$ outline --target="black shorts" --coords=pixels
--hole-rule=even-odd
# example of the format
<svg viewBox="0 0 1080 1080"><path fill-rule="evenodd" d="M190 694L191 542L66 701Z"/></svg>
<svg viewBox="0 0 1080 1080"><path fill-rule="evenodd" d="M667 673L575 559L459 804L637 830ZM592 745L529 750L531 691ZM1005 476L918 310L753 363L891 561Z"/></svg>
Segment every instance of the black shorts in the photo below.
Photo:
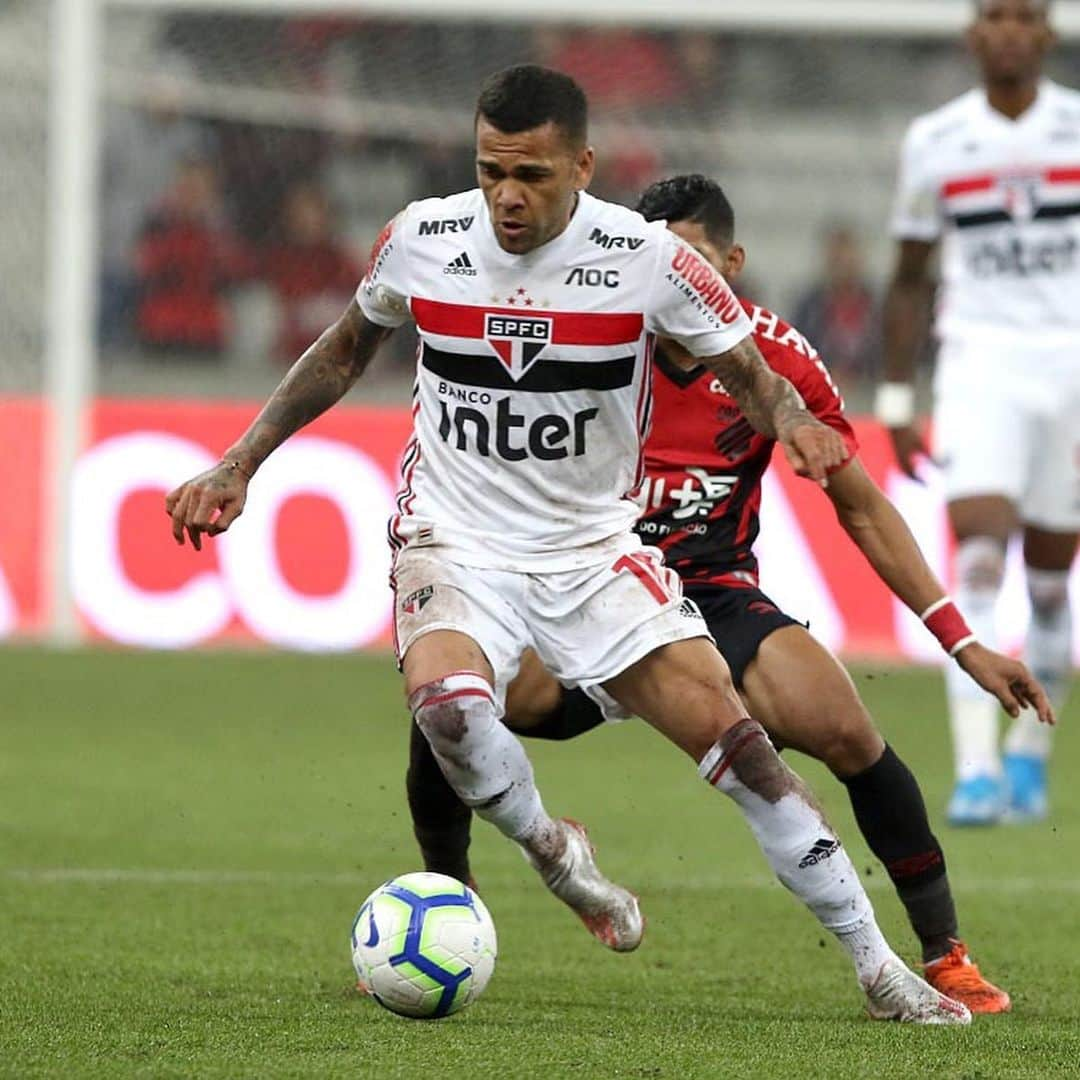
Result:
<svg viewBox="0 0 1080 1080"><path fill-rule="evenodd" d="M684 592L699 608L719 650L730 668L734 685L740 689L746 669L755 657L763 640L778 629L792 625L805 625L782 612L770 598L758 588L691 585L684 583Z"/></svg>

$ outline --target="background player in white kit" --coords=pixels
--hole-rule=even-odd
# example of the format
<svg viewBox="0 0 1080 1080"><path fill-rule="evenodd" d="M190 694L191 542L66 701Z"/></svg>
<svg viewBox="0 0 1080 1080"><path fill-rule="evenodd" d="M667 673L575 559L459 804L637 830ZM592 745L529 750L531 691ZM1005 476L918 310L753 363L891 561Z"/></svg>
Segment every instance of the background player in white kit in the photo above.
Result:
<svg viewBox="0 0 1080 1080"><path fill-rule="evenodd" d="M912 374L921 343L932 251L942 243L942 294L935 327L941 343L935 385L934 437L956 540L957 599L978 639L993 648L995 604L1002 584L1008 538L1021 529L1032 614L1025 659L1059 711L1067 693L1071 630L1067 583L1080 529L1080 94L1041 77L1043 59L1053 40L1046 0L979 0L968 38L982 71L982 86L913 122L904 142L893 228L900 249L886 304L885 382L878 388L877 415L891 430L900 466L914 476L914 458L925 451L913 423ZM1040 819L1047 812L1046 771L1051 731L1028 712L1013 721L999 757L997 704L953 667L946 672L957 779L947 815L957 825Z"/></svg>
<svg viewBox="0 0 1080 1080"><path fill-rule="evenodd" d="M398 515L391 522L398 650L412 713L458 797L520 846L548 886L612 949L635 949L644 930L636 898L600 875L581 827L547 816L522 746L501 722L503 691L527 645L566 684L609 695L628 713L642 716L694 759L702 777L736 801L775 872L847 949L874 1017L949 1024L970 1022L970 1013L911 973L885 943L855 869L802 782L781 762L760 725L747 717L697 608L682 598L677 577L632 533L648 418L650 359L655 334L669 335L716 372L752 424L782 443L796 470L820 482L847 457L841 438L810 415L791 384L771 371L749 337L750 323L725 283L703 259L659 223L586 195L594 158L587 144L585 95L567 75L526 65L498 73L485 83L476 110L479 190L412 204L382 233L356 300L293 367L255 421L218 466L171 491L166 502L178 543L223 532L242 510L248 480L277 444L344 396L389 332L412 315L420 335L414 437L405 455Z"/></svg>

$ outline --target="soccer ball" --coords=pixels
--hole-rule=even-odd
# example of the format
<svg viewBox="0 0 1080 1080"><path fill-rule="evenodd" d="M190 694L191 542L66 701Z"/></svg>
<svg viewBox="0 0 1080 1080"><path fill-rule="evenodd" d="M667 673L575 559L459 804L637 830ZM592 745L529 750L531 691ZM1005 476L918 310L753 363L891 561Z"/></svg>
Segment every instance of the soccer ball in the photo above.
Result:
<svg viewBox="0 0 1080 1080"><path fill-rule="evenodd" d="M381 885L364 902L353 921L351 937L353 963L359 982L380 1005L400 1015L417 1018L440 1018L462 1009L478 997L492 976L497 949L495 926L488 911L475 892L452 877L426 872L402 875Z"/></svg>

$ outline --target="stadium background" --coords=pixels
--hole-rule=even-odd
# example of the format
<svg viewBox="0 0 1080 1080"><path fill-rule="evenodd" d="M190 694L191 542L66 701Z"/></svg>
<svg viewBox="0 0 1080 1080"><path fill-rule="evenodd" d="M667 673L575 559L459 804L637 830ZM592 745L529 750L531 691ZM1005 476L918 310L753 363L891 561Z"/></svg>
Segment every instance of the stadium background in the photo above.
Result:
<svg viewBox="0 0 1080 1080"><path fill-rule="evenodd" d="M0 234L0 326L0 481L21 509L0 519L0 637L100 638L159 647L251 638L288 646L331 648L386 644L388 605L381 526L393 490L413 353L412 331L400 333L351 397L353 411L316 426L259 478L254 503L231 537L200 558L169 550L157 495L222 450L293 359L346 302L380 226L410 199L471 186L471 104L482 73L521 59L547 62L577 75L590 94L599 164L595 193L628 201L657 176L691 169L719 177L732 196L751 260L740 289L793 321L817 344L856 414L864 410L878 368L880 299L890 251L886 228L898 139L911 116L965 89L974 74L956 38L968 5L948 0L721 3L641 4L523 5L507 16L482 3L318 4L292 0L121 0L117 2L6 0L0 4ZM761 553L765 586L829 644L848 654L937 660L934 643L856 562L817 492L779 476L770 480ZM938 572L946 573L947 539L932 473L925 488L902 479L872 423L861 426L870 469L908 515ZM1010 647L1023 632L1027 609L1015 558L999 619ZM1064 77L1080 57L1074 6L1062 3L1058 19L1068 33L1053 68ZM335 482L314 484L324 465Z"/></svg>
<svg viewBox="0 0 1080 1080"><path fill-rule="evenodd" d="M841 535L821 494L777 469L766 495L761 557L767 586L842 652L874 657L853 678L881 728L918 774L947 853L964 931L986 973L1013 992L1014 1013L959 1032L909 1031L866 1023L842 956L768 874L746 829L644 725L624 724L573 743L528 746L549 808L587 820L608 872L640 891L650 922L647 946L629 958L598 950L491 829L476 829L472 862L500 932L500 964L484 1000L438 1027L400 1022L353 994L345 939L353 910L377 882L416 866L402 788L406 740L399 682L386 651L385 510L404 433L411 347L405 334L348 401L269 460L237 529L199 556L171 544L161 509L162 491L216 456L274 384L296 348L342 305L378 229L408 198L470 185L471 102L481 73L521 58L563 63L591 90L602 194L626 199L660 173L691 168L718 175L733 196L750 256L747 290L815 335L857 415L865 413L876 362L876 314L890 253L885 229L898 139L909 117L970 86L974 73L957 42L967 0L530 0L497 7L489 0L107 0L0 0L0 712L0 1075L507 1077L1075 1076L1080 1055L1075 969L1077 784L1076 696L1064 716L1053 768L1051 820L1026 828L963 832L941 823L951 778L940 673L895 661L939 658L936 645L890 600ZM860 841L842 790L815 763L793 756L841 832L891 939L911 963L917 949L883 873ZM904 482L892 467L881 429L859 419L866 459L943 569L947 542L936 486ZM1060 0L1055 19L1066 35L1051 70L1076 84L1080 5ZM1000 627L1014 645L1027 615L1014 559ZM851 270L831 306L820 299L826 236L833 259ZM346 652L297 655L252 644Z"/></svg>

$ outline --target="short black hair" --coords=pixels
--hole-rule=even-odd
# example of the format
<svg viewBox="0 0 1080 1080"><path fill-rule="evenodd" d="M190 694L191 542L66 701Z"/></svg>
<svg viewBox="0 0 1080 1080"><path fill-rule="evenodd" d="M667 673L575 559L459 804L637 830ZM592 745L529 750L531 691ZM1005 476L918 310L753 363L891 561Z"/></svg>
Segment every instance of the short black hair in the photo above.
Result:
<svg viewBox="0 0 1080 1080"><path fill-rule="evenodd" d="M587 139L588 113L587 99L581 87L569 76L553 69L531 64L524 64L506 68L487 77L481 87L476 108L476 119L482 117L499 131L510 134L533 129L550 122L560 128L573 146L583 146Z"/></svg>
<svg viewBox="0 0 1080 1080"><path fill-rule="evenodd" d="M720 186L715 182L700 174L684 174L657 181L648 187L641 195L635 209L648 220L691 221L702 225L711 242L725 248L735 240L735 216L733 207Z"/></svg>

